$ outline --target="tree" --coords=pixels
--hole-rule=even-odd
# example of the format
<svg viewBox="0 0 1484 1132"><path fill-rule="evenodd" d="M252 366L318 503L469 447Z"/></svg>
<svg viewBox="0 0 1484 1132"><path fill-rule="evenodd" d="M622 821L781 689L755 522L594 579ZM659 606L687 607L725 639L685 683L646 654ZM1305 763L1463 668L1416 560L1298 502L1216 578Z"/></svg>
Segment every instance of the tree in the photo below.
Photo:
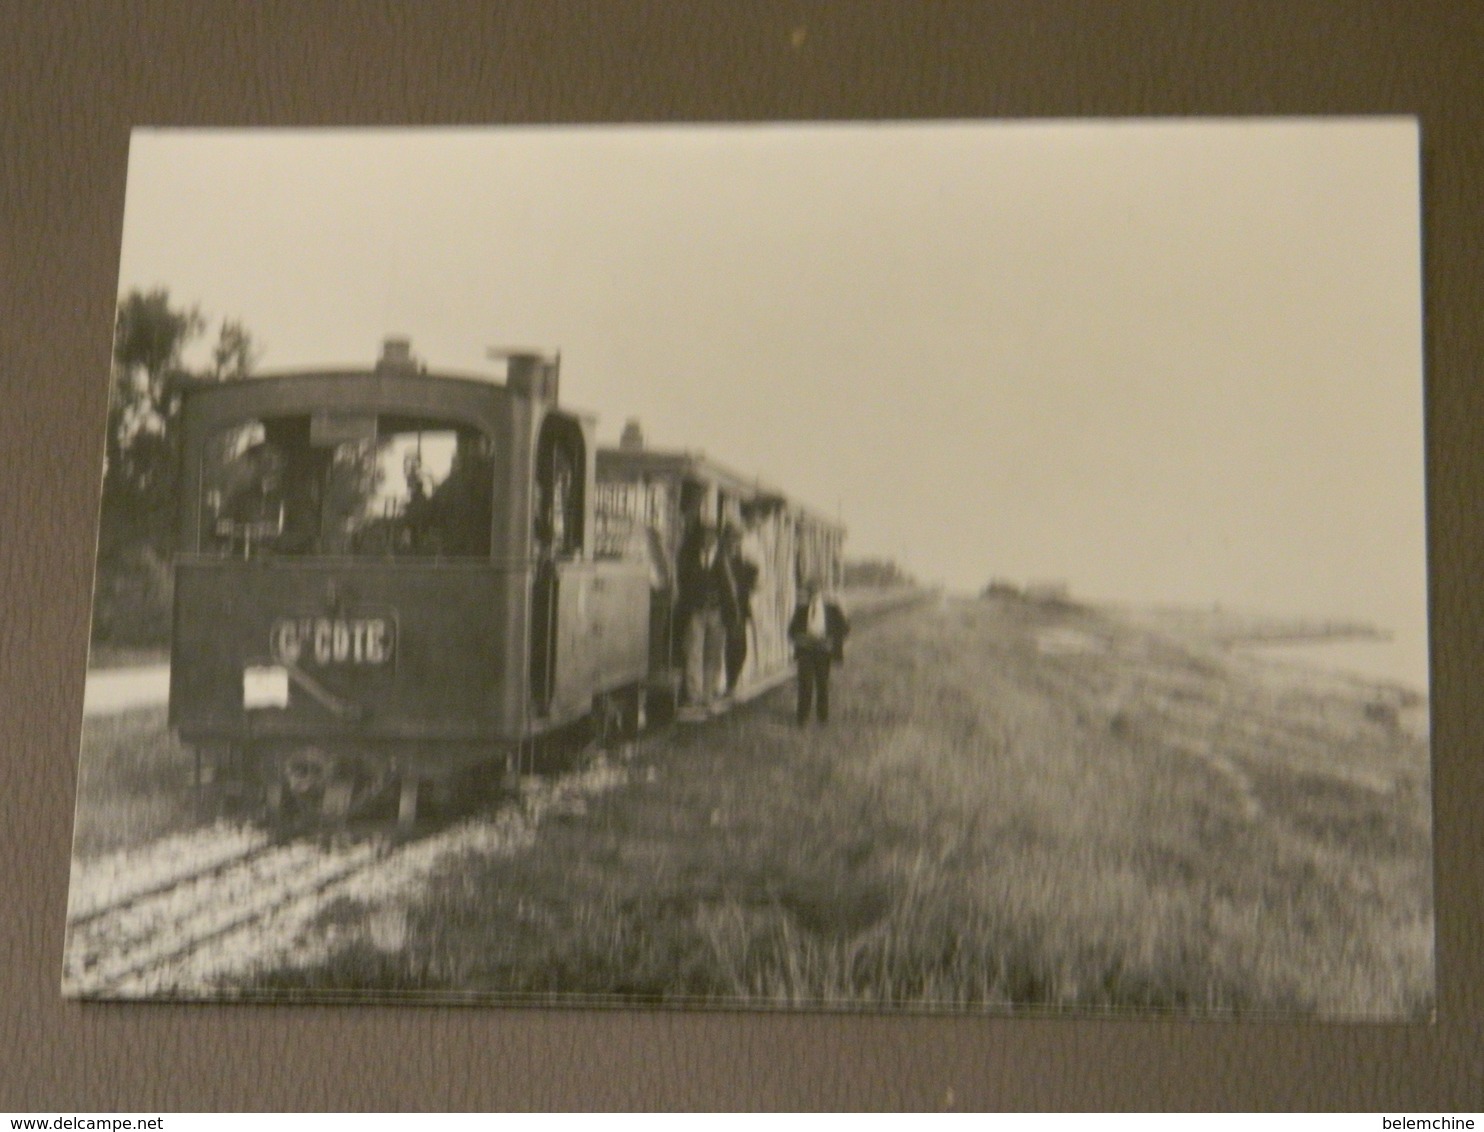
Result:
<svg viewBox="0 0 1484 1132"><path fill-rule="evenodd" d="M204 320L197 308L172 308L168 292L162 288L147 293L131 292L120 302L116 319L104 485L104 528L100 552L120 550L124 545L147 546L163 554L172 516L169 505L174 499L175 420L180 403L173 384L185 373L182 362L183 349L204 329Z"/></svg>
<svg viewBox="0 0 1484 1132"><path fill-rule="evenodd" d="M159 288L146 292L132 291L119 301L115 329L98 558L98 595L94 626L98 639L163 640L168 630L168 557L176 510L176 467L178 451L179 380L191 375L183 360L184 351L206 330L206 320L196 307L174 307L167 289ZM259 355L251 336L239 321L223 320L209 368L201 376L223 380L247 376Z"/></svg>
<svg viewBox="0 0 1484 1132"><path fill-rule="evenodd" d="M213 350L213 364L208 376L219 381L237 379L249 376L258 359L259 353L252 337L240 321L224 319L219 329L218 341Z"/></svg>

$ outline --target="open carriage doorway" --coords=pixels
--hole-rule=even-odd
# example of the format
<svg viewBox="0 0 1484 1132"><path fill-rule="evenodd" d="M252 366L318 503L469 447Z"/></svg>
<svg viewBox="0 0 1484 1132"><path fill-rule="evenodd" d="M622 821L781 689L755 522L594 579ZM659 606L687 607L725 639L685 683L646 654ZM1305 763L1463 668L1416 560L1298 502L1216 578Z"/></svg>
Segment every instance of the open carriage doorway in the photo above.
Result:
<svg viewBox="0 0 1484 1132"><path fill-rule="evenodd" d="M536 449L533 502L533 540L536 558L533 581L530 653L530 682L533 707L539 717L550 713L556 681L559 589L558 563L582 557L585 540L583 525L587 457L581 427L576 420L553 413L543 422Z"/></svg>

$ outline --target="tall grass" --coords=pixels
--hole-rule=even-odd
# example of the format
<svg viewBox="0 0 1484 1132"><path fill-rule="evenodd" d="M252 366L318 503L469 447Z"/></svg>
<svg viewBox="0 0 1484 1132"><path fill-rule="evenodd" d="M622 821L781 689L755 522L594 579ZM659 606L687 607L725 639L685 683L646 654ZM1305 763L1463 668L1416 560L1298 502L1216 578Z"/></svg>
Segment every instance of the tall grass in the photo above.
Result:
<svg viewBox="0 0 1484 1132"><path fill-rule="evenodd" d="M193 786L195 767L193 756L167 732L165 707L151 707L112 714L86 717L83 724L74 833L74 855L84 859L126 846L134 846L189 827L199 818Z"/></svg>
<svg viewBox="0 0 1484 1132"><path fill-rule="evenodd" d="M1010 601L951 604L898 616L860 635L837 681L838 714L827 730L793 728L786 689L720 722L650 743L653 775L592 803L584 816L544 825L531 851L513 859L465 862L445 872L414 911L399 968L374 978L510 997L797 1006L1173 1012L1189 1015L1299 1014L1331 1018L1416 1018L1431 1011L1433 978L1426 744L1366 710L1368 693L1355 688L1256 679L1224 659L1070 607L1051 610ZM1047 656L1036 647L1039 632L1074 629L1087 650ZM332 964L295 982L332 989L358 976Z"/></svg>

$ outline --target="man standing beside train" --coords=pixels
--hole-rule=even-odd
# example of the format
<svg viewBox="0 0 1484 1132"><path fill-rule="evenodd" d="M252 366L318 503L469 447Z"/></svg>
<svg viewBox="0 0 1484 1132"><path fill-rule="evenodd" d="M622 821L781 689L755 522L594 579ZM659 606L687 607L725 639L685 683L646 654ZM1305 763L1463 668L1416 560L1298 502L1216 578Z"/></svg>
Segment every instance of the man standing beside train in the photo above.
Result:
<svg viewBox="0 0 1484 1132"><path fill-rule="evenodd" d="M800 586L799 599L788 630L795 652L798 685L797 722L801 727L807 724L812 708L816 709L818 721L822 724L828 722L830 665L843 661L843 644L849 632L849 625L840 606L824 594L818 581L810 577Z"/></svg>
<svg viewBox="0 0 1484 1132"><path fill-rule="evenodd" d="M715 527L700 519L680 547L677 575L679 591L678 614L685 633L684 678L685 705L678 717L685 721L705 719L718 700L726 642L721 579L725 576L719 569L720 554Z"/></svg>
<svg viewBox="0 0 1484 1132"><path fill-rule="evenodd" d="M748 636L752 623L751 598L759 577L759 568L743 551L743 530L729 522L721 532L721 552L718 556L717 568L719 575L716 580L721 593L723 619L726 636L725 656L726 696L734 696L749 650Z"/></svg>

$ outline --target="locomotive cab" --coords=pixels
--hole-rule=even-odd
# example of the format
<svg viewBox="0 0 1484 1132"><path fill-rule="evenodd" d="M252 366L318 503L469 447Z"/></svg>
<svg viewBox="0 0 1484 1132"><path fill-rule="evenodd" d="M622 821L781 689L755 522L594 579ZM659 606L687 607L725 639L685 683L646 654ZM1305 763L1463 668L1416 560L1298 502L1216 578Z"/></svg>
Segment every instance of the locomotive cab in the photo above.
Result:
<svg viewBox="0 0 1484 1132"><path fill-rule="evenodd" d="M184 395L170 702L171 722L213 775L260 790L270 807L341 816L399 789L401 817L410 822L425 782L449 790L482 767L520 769L536 738L639 691L648 672L648 574L630 562L597 560L592 552L593 420L558 409L555 364L529 354L512 357L506 382L422 372L401 342L373 370L299 373L190 387Z"/></svg>

